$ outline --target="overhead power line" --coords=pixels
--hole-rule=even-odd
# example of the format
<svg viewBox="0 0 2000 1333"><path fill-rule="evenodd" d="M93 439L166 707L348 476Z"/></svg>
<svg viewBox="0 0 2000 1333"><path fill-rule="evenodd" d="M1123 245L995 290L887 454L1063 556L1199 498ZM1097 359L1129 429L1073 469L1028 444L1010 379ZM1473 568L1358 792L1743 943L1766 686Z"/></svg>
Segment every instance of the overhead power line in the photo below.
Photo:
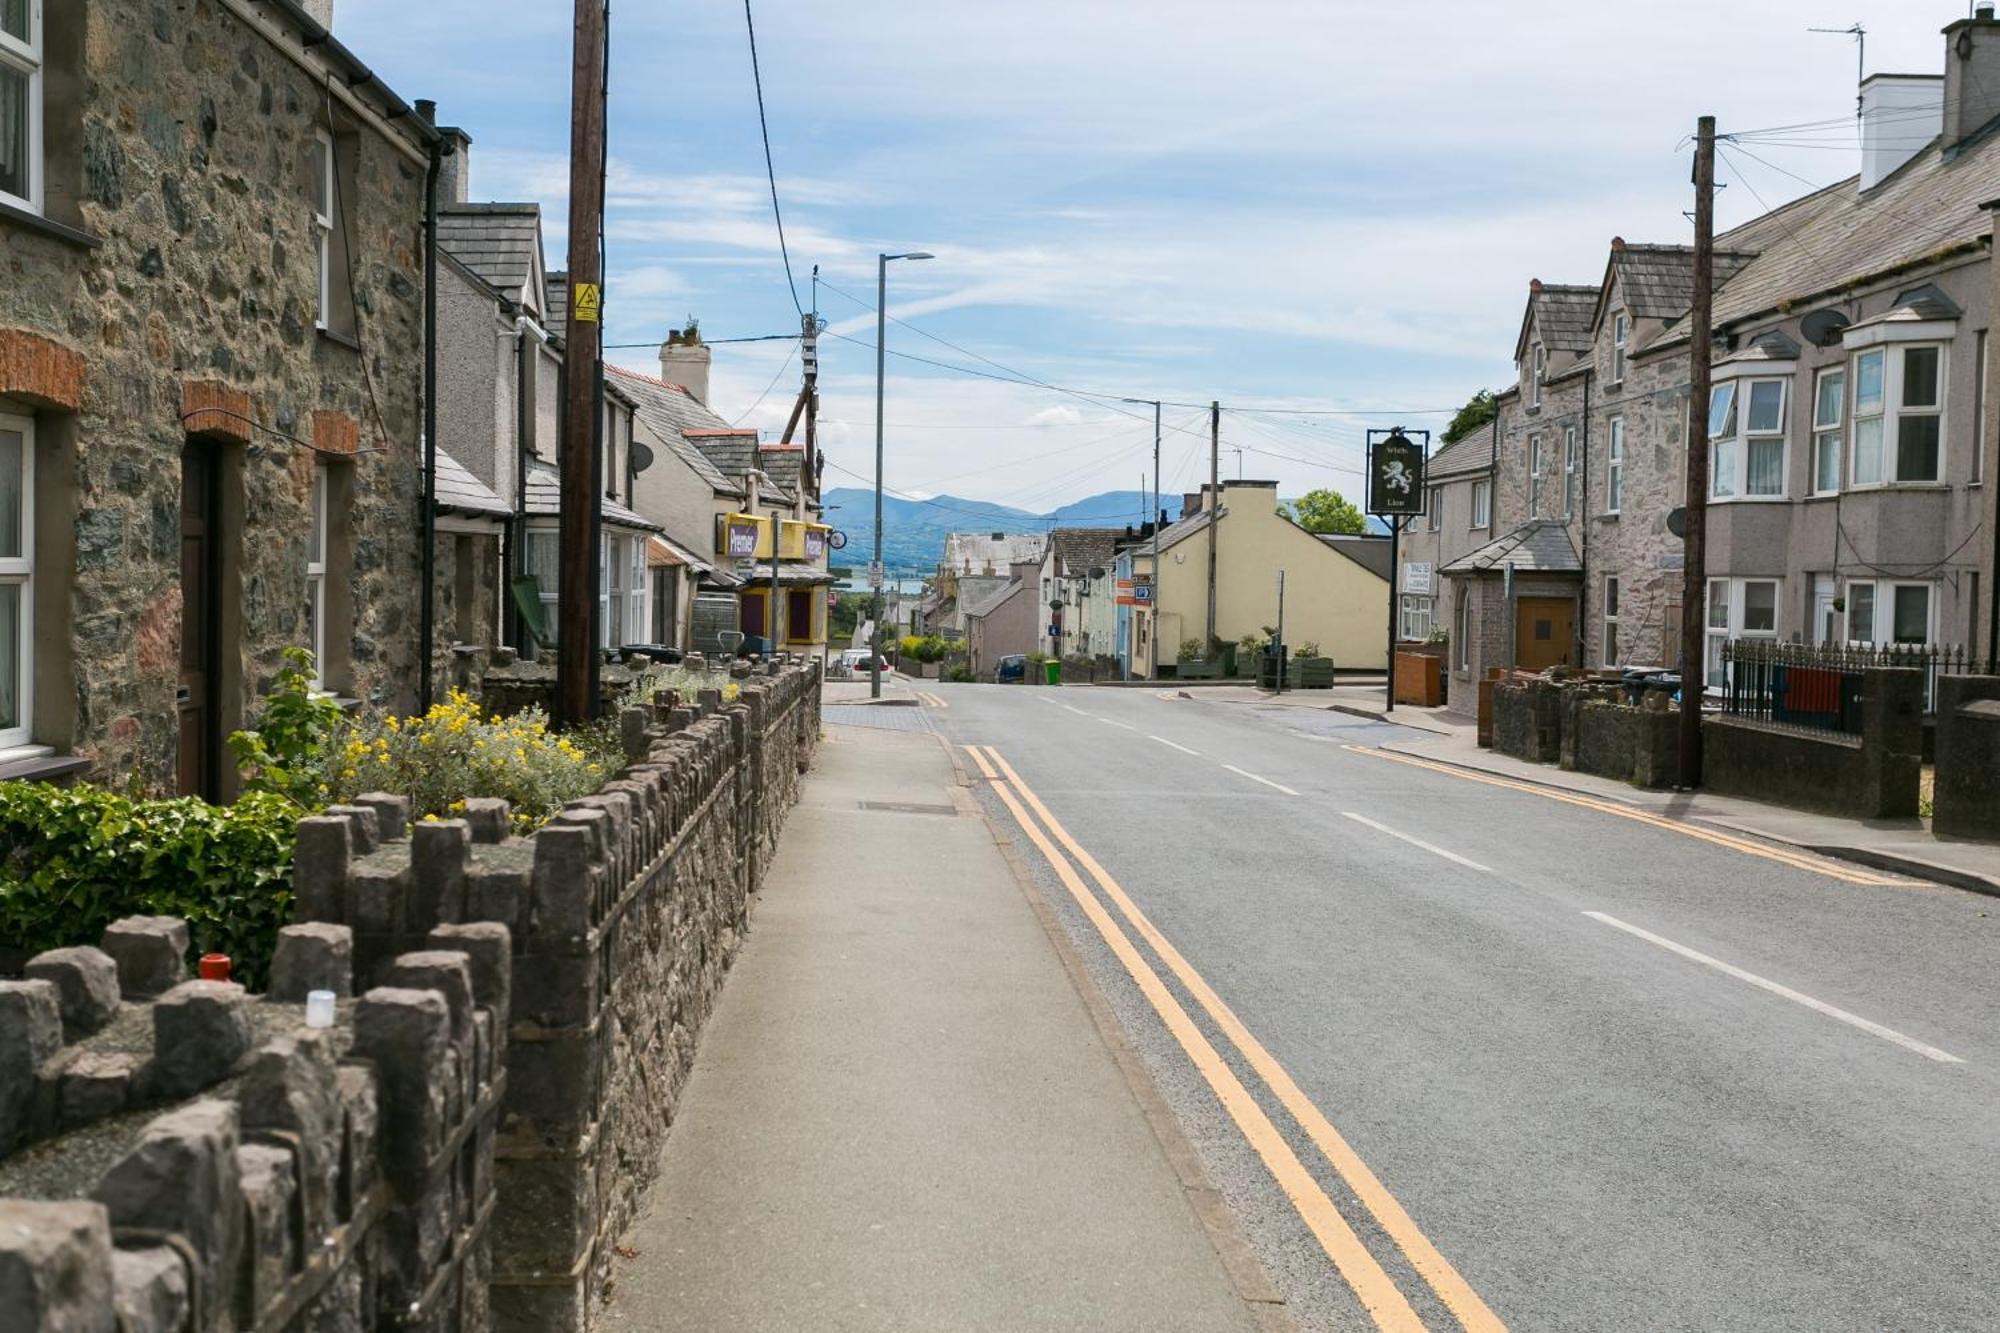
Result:
<svg viewBox="0 0 2000 1333"><path fill-rule="evenodd" d="M745 0L744 5L761 134L774 216L788 288L796 310L802 320L805 315L805 310L799 299L790 263L776 183L766 115L750 0Z"/></svg>

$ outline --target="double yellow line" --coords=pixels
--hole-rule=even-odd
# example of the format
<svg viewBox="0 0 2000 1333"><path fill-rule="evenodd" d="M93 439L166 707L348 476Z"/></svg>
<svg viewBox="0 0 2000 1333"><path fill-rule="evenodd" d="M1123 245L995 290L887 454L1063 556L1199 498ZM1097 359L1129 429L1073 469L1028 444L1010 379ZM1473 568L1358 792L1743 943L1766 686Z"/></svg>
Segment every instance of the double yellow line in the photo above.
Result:
<svg viewBox="0 0 2000 1333"><path fill-rule="evenodd" d="M1098 862L1070 834L992 746L966 746L967 751L1028 839L1034 844L1195 1066L1379 1329L1403 1331L1425 1330L1423 1321L1257 1101L1076 870L1080 866L1167 967L1328 1161L1340 1178L1462 1327L1472 1333L1503 1333L1504 1325L1419 1229L1398 1202L1288 1074Z"/></svg>
<svg viewBox="0 0 2000 1333"><path fill-rule="evenodd" d="M1823 858L1774 847L1609 801L1553 789L1547 786L1470 772L1464 768L1375 748L1349 744L1341 747L1351 752L1427 770L1464 780L1515 790L1636 821L1747 854L1858 885L1911 887L1910 880L1850 869Z"/></svg>
<svg viewBox="0 0 2000 1333"><path fill-rule="evenodd" d="M916 691L916 696L924 705L941 709L949 707L948 703L939 695L925 691Z"/></svg>

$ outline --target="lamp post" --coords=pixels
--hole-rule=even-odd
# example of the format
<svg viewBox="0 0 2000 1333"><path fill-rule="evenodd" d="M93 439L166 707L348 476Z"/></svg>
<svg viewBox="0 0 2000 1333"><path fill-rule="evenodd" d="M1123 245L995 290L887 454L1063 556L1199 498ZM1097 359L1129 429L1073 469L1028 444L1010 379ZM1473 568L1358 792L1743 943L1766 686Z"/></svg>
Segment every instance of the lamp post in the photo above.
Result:
<svg viewBox="0 0 2000 1333"><path fill-rule="evenodd" d="M871 698L881 698L881 619L883 612L882 578L884 573L882 518L884 436L883 415L886 344L886 264L892 260L927 260L935 257L927 252L908 252L896 254L878 254L878 290L877 387L875 444L874 550L871 572L872 590L871 613Z"/></svg>

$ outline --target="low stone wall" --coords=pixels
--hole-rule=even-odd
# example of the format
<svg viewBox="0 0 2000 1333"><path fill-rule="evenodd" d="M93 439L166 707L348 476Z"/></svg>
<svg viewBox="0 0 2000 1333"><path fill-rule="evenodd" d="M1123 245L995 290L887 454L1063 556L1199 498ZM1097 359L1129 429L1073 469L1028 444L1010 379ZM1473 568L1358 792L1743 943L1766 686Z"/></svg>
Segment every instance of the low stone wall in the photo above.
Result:
<svg viewBox="0 0 2000 1333"><path fill-rule="evenodd" d="M1937 835L2000 841L2000 676L1940 676L1936 682L1936 759L1932 831Z"/></svg>
<svg viewBox="0 0 2000 1333"><path fill-rule="evenodd" d="M1536 679L1518 682L1507 681L1496 684L1493 694L1493 744L1500 752L1532 762L1555 764L1561 758L1562 738L1561 687L1550 681Z"/></svg>
<svg viewBox="0 0 2000 1333"><path fill-rule="evenodd" d="M0 1218L0 1320L7 1328L145 1333L248 1329L319 1333L393 1327L444 1332L487 1328L489 1225L494 1197L493 1140L501 1097L511 943L501 925L444 926L378 970L381 986L351 1000L351 933L339 926L288 927L279 942L269 995L257 1000L232 983L186 979L187 925L175 918L141 917L114 923L97 946L52 950L29 961L27 979L0 982L0 1154ZM340 996L334 1027L306 1028L301 1001L314 988Z"/></svg>
<svg viewBox="0 0 2000 1333"><path fill-rule="evenodd" d="M1850 818L1914 817L1919 813L1923 691L1921 672L1909 669L1871 668L1865 673L1862 735L1804 733L1722 715L1703 719L1703 789Z"/></svg>
<svg viewBox="0 0 2000 1333"><path fill-rule="evenodd" d="M1674 711L1631 706L1600 692L1572 689L1563 693L1561 708L1560 766L1657 789L1672 786L1678 779L1678 716Z"/></svg>

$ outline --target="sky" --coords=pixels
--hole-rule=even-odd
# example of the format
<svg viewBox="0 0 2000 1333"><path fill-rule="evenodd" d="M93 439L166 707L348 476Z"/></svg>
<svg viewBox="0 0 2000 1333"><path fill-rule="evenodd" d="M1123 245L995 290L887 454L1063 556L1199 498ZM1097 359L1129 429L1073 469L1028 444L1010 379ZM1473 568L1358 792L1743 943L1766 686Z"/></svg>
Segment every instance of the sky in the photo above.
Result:
<svg viewBox="0 0 2000 1333"><path fill-rule="evenodd" d="M743 6L730 0L634 0L612 7L605 338L617 363L657 372L656 344L692 315L708 340L797 332L800 305L821 313L821 431L832 486L873 481L876 254L925 249L934 260L891 263L885 425L886 486L905 496L961 495L1041 510L1107 490L1136 490L1153 471L1152 408L1057 390L1164 400L1163 490L1170 497L1206 478L1208 401L1222 402L1222 475L1275 478L1286 495L1324 486L1355 494L1367 427L1441 427L1474 390L1507 384L1528 281L1597 283L1611 237L1672 244L1692 240L1689 135L1704 112L1725 132L1850 116L1857 88L1855 39L1808 29L1865 26L1867 72L1942 73L1945 24L1968 13L1962 0L1676 0L1675 4L1346 0L1018 0L1006 5L898 0L752 0L765 107L793 280L788 284L772 215ZM472 135L471 198L541 201L551 269L565 266L571 4L548 0L335 0L335 34L406 99L429 98ZM1836 132L1720 163L1719 228L1857 170L1856 145ZM711 401L721 415L778 437L798 388L796 342L717 343ZM915 356L987 373L985 379L908 359Z"/></svg>

